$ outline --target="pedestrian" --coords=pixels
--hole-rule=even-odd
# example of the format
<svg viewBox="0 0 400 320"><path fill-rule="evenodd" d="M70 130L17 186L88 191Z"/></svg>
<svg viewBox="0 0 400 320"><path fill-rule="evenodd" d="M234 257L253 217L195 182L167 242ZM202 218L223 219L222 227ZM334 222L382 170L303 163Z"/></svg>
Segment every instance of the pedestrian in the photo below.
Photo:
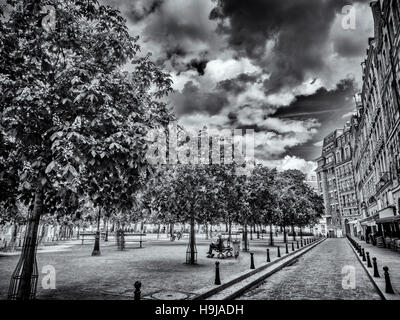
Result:
<svg viewBox="0 0 400 320"><path fill-rule="evenodd" d="M214 257L213 250L219 251L223 251L222 250L224 246L223 243L222 234L219 233L217 236L217 240L215 243L213 242L210 244L208 254L207 252L207 257L210 258Z"/></svg>

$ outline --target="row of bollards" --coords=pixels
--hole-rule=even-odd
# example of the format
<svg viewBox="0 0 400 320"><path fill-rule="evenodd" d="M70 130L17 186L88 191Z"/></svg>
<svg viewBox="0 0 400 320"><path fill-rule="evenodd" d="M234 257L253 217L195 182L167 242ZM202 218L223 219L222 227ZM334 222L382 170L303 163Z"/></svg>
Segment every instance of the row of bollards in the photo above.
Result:
<svg viewBox="0 0 400 320"><path fill-rule="evenodd" d="M359 243L349 236L347 236L350 242L356 250L358 253L361 258L362 256L362 261L367 262L367 268L372 268L373 266L373 277L379 278L380 276L378 269L377 260L376 256L372 258L372 265L371 262L369 252L365 252L365 250ZM386 266L383 267L384 272L385 282L385 293L394 294L394 291L392 286L391 283L389 272L389 268Z"/></svg>
<svg viewBox="0 0 400 320"><path fill-rule="evenodd" d="M214 284L217 285L221 285L220 272L220 262L216 260L215 265L215 279ZM254 257L254 253L250 253L250 269L255 269ZM304 245L313 243L317 239L313 238L308 238L304 240ZM271 262L270 255L270 249L266 249L267 253L267 258L266 263ZM280 248L281 247L277 246L277 257L279 258L281 257ZM288 243L286 243L286 254L290 253L289 252ZM295 251L294 241L291 245L292 247L292 251ZM303 239L301 239L301 247L303 247ZM297 241L297 249L299 249L299 241ZM136 282L135 285L136 287Z"/></svg>
<svg viewBox="0 0 400 320"><path fill-rule="evenodd" d="M136 281L134 284L135 289L134 294L134 300L138 301L141 300L141 287L142 285L140 281ZM215 285L221 285L219 262L218 260L215 264ZM254 258L254 253L250 253L250 269L255 269ZM308 244L313 242L317 239L314 238L310 239L305 239L304 244ZM267 262L271 262L270 257L270 252L268 248L267 250ZM281 257L280 251L280 247L278 245L277 250L277 257ZM292 251L296 251L294 249L294 244L292 241ZM286 253L288 253L288 245L286 242ZM297 241L297 249L299 249L299 241ZM303 239L301 239L301 246L303 247ZM376 260L377 259L373 258L375 264L376 266ZM387 272L388 275L387 270L385 270L385 271L385 277ZM369 255L368 258L369 260Z"/></svg>

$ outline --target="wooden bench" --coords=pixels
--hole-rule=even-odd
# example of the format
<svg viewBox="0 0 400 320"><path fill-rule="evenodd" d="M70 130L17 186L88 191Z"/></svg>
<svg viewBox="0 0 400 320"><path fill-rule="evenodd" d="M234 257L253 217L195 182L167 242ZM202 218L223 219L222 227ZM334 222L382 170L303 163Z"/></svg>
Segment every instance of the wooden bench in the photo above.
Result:
<svg viewBox="0 0 400 320"><path fill-rule="evenodd" d="M214 249L218 252L217 254L217 258L219 259L223 259L228 257L232 257L233 255L233 247L229 246L228 246L221 249Z"/></svg>
<svg viewBox="0 0 400 320"><path fill-rule="evenodd" d="M398 240L394 240L394 249L395 251L399 251L400 249L400 239L396 239Z"/></svg>
<svg viewBox="0 0 400 320"><path fill-rule="evenodd" d="M146 233L124 233L124 238L125 242L139 242L140 246L141 249L142 247L142 243L147 241L142 238L146 236ZM134 239L127 240L127 237L134 237ZM135 239L135 238L139 237L138 238L140 239Z"/></svg>
<svg viewBox="0 0 400 320"><path fill-rule="evenodd" d="M240 232L231 232L231 241L234 240L238 240L238 237L242 236ZM224 241L228 241L229 243L228 239L229 241L229 233L227 232L222 232L221 235L224 236L224 238L223 236ZM235 239L232 239L234 235Z"/></svg>
<svg viewBox="0 0 400 320"><path fill-rule="evenodd" d="M80 233L79 235L81 238L81 245L83 245L85 240L88 241L88 240L93 241L95 241L96 233L97 232L91 232L89 233ZM101 232L100 235L103 240L106 234L105 232ZM84 238L87 237L87 239Z"/></svg>

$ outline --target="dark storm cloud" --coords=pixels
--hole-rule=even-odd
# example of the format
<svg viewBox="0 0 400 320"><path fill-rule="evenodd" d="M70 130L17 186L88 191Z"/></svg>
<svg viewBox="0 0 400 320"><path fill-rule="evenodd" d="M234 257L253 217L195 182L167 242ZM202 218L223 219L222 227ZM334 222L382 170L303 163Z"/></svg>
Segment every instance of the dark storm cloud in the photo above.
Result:
<svg viewBox="0 0 400 320"><path fill-rule="evenodd" d="M101 3L107 4L120 9L123 13L126 18L127 18L128 22L135 23L139 22L145 19L150 15L156 12L163 4L164 0L100 0Z"/></svg>
<svg viewBox="0 0 400 320"><path fill-rule="evenodd" d="M352 3L347 0L254 0L247 1L239 0L220 0L217 7L210 14L210 19L220 21L220 32L227 34L230 47L234 49L241 55L249 57L271 74L271 78L265 81L266 92L273 93L285 86L294 86L304 81L306 72L320 71L325 66L324 53L327 43L331 26L337 13L341 13L342 7ZM275 44L272 54L266 55L266 44L267 40L274 40ZM227 18L230 23L225 23Z"/></svg>
<svg viewBox="0 0 400 320"><path fill-rule="evenodd" d="M188 69L195 69L198 73L199 75L203 76L205 72L206 67L208 62L208 60L202 59L192 59L187 65Z"/></svg>
<svg viewBox="0 0 400 320"><path fill-rule="evenodd" d="M228 79L221 81L217 84L217 88L232 93L236 95L241 93L245 91L247 89L247 85L253 83L253 84L258 83L259 75L253 74L240 73L237 77L232 79Z"/></svg>
<svg viewBox="0 0 400 320"><path fill-rule="evenodd" d="M304 145L294 147L289 149L287 154L296 156L310 160L315 159L320 154L321 147L313 145L320 141L333 130L342 128L347 120L342 117L355 109L354 98L354 94L358 92L354 79L344 79L332 90L321 88L311 95L298 96L294 102L289 106L280 108L272 117L287 118L301 120L313 118L318 120L321 124L318 135Z"/></svg>
<svg viewBox="0 0 400 320"><path fill-rule="evenodd" d="M355 38L350 34L346 36L338 37L339 38L333 40L333 44L335 52L344 57L354 57L361 56L362 54L366 52L366 39L362 38Z"/></svg>
<svg viewBox="0 0 400 320"><path fill-rule="evenodd" d="M185 84L182 92L175 92L171 94L169 98L171 101L175 111L177 115L189 114L197 112L204 113L211 115L215 115L219 113L224 107L228 105L228 100L226 92L220 90L216 90L209 92L204 91L193 83L194 82L190 81Z"/></svg>
<svg viewBox="0 0 400 320"><path fill-rule="evenodd" d="M139 8L134 8L128 12L129 17L133 22L137 22L142 20L146 18L148 16L153 13L162 5L163 1L164 0L155 0L151 1L141 2Z"/></svg>

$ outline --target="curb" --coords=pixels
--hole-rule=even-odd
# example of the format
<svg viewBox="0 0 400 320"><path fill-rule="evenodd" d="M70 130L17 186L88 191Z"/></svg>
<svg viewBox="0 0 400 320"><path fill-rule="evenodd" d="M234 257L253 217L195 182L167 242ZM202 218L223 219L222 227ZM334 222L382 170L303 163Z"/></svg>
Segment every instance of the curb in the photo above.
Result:
<svg viewBox="0 0 400 320"><path fill-rule="evenodd" d="M208 287L200 293L195 296L190 300L203 300L208 299L213 296L227 289L240 282L257 274L270 267L272 267L276 264L278 264L289 257L292 257L287 261L282 264L278 265L277 267L248 284L223 299L226 300L233 299L242 293L247 290L274 273L280 270L319 244L323 242L326 238L320 239L322 240L317 240L298 250L285 255L271 262L266 263L254 270L250 271L246 271L242 273L239 277L229 280L225 283L217 286L213 285Z"/></svg>
<svg viewBox="0 0 400 320"><path fill-rule="evenodd" d="M380 296L382 300L400 300L400 298L398 294L390 295L385 293L384 290L385 285L384 280L382 280L383 288L381 289L377 282L370 272L366 265L363 262L361 258L358 254L356 250L352 245L349 239L347 239L347 241L352 250L368 276L374 287ZM383 279L381 278L380 278L378 279Z"/></svg>

